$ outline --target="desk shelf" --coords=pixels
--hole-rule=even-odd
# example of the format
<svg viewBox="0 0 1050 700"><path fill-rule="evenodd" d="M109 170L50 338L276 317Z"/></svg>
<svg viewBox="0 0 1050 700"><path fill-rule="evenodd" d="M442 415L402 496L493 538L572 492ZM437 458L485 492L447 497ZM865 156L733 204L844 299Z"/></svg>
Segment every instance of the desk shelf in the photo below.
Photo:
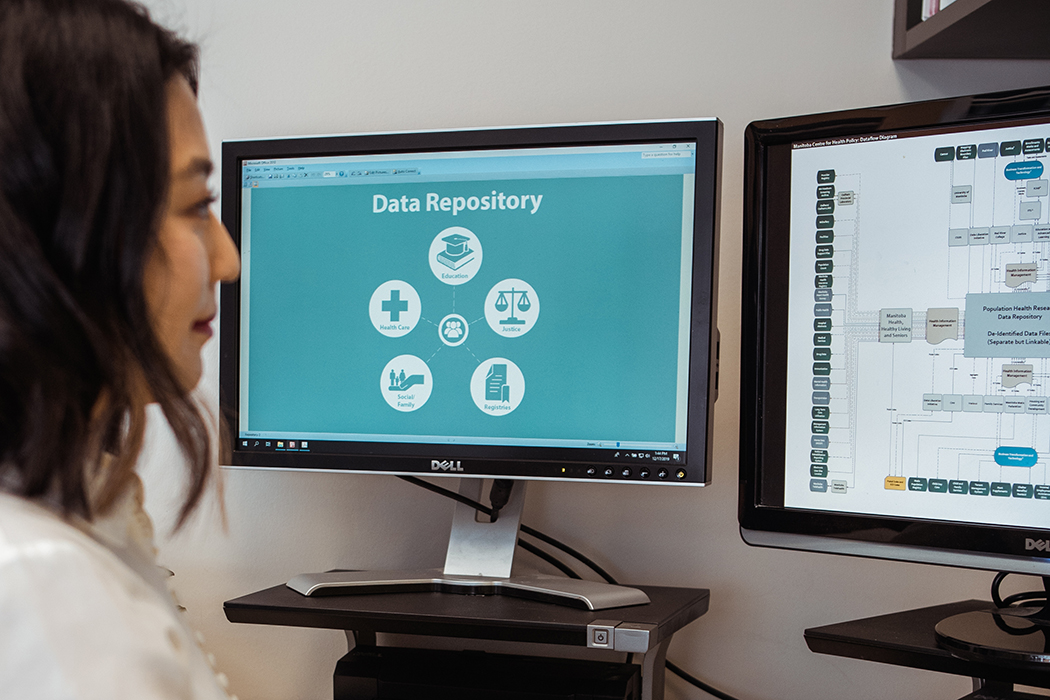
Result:
<svg viewBox="0 0 1050 700"><path fill-rule="evenodd" d="M583 610L502 595L474 596L432 592L398 593L306 597L282 585L224 602L226 618L232 622L345 630L360 644L375 644L375 634L384 633L491 640L530 644L588 647L589 626L639 625L649 630L647 649L632 649L641 660L643 700L660 700L663 694L664 657L673 634L707 612L710 594L708 589L638 586L652 600L649 604L594 611Z"/></svg>
<svg viewBox="0 0 1050 700"><path fill-rule="evenodd" d="M223 605L226 616L232 622L453 637L501 640L536 643L587 646L587 626L598 619L657 625L652 643L660 643L682 627L704 614L708 610L709 590L703 589L639 586L652 600L651 604L598 611L589 611L506 596L472 596L438 593L404 593L305 597L281 585L228 601Z"/></svg>
<svg viewBox="0 0 1050 700"><path fill-rule="evenodd" d="M1050 670L1036 670L1028 668L1015 668L963 660L953 656L937 643L934 628L938 622L952 615L978 610L989 610L993 605L988 601L969 600L829 625L805 630L805 641L813 652L966 676L992 682L1050 688Z"/></svg>

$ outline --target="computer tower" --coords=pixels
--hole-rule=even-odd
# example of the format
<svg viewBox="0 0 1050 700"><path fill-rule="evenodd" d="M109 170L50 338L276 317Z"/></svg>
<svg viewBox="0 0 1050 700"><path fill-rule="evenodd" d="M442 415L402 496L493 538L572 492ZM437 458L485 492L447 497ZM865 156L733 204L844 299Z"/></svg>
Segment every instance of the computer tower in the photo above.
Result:
<svg viewBox="0 0 1050 700"><path fill-rule="evenodd" d="M635 664L500 654L476 651L456 651L367 646L361 646L352 650L337 663L334 679L334 700L641 700L640 667Z"/></svg>

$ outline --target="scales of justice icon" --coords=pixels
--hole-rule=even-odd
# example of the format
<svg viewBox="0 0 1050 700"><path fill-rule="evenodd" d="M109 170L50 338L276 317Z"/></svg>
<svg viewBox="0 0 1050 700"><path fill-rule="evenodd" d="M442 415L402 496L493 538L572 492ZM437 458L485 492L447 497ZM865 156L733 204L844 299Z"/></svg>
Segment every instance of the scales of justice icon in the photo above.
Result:
<svg viewBox="0 0 1050 700"><path fill-rule="evenodd" d="M528 298L527 290L517 290L513 287L509 290L499 290L497 299L494 304L495 308L501 313L509 309L511 313L509 317L498 322L502 325L524 325L526 321L518 318L514 315L515 297L519 296L516 306L517 310L522 312L526 312L530 309L532 305ZM510 302L507 301L507 295L510 295Z"/></svg>

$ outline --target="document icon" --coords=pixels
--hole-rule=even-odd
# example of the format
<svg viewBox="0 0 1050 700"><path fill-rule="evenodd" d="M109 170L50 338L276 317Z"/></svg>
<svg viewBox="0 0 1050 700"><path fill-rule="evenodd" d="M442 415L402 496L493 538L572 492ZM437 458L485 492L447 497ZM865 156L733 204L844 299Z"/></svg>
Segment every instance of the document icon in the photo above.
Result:
<svg viewBox="0 0 1050 700"><path fill-rule="evenodd" d="M485 400L490 401L510 401L510 387L507 383L507 364L494 364L490 368L486 377L485 390Z"/></svg>

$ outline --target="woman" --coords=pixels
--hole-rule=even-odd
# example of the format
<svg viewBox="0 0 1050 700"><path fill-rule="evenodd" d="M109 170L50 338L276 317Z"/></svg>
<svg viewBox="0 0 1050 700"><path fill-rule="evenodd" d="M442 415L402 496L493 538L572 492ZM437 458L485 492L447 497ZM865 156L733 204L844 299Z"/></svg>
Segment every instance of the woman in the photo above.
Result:
<svg viewBox="0 0 1050 700"><path fill-rule="evenodd" d="M201 375L200 350L212 333L215 282L235 279L239 264L233 242L212 212L208 178L212 168L196 98L197 48L151 22L144 9L120 0L2 0L0 7L0 696L15 698L225 698L174 606L154 563L148 524L139 520L141 496L134 468L143 440L146 404L159 403L181 447L190 474L180 526L201 498L211 469L208 430L191 394Z"/></svg>

